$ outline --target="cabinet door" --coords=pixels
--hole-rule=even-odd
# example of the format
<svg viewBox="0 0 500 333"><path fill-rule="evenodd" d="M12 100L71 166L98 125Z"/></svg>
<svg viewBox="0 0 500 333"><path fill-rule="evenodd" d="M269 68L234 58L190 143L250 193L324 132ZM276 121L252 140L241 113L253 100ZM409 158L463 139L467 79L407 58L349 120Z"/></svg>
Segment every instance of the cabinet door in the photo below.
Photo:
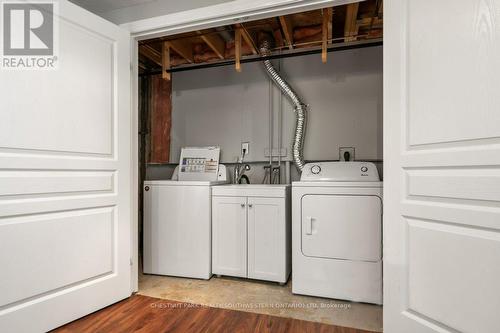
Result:
<svg viewBox="0 0 500 333"><path fill-rule="evenodd" d="M247 277L247 221L246 217L247 213L246 201L246 197L213 197L212 202L212 257L213 265L212 272L215 274L243 277Z"/></svg>
<svg viewBox="0 0 500 333"><path fill-rule="evenodd" d="M281 282L285 282L287 277L286 270L286 231L285 198L248 198L248 277L251 278Z"/></svg>

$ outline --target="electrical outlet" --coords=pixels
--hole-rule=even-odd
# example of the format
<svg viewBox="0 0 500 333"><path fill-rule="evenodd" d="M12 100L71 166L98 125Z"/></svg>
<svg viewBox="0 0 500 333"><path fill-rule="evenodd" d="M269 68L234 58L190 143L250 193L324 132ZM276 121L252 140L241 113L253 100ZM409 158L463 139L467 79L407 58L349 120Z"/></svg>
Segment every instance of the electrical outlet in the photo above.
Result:
<svg viewBox="0 0 500 333"><path fill-rule="evenodd" d="M340 147L339 150L339 160L342 161L354 161L355 159L355 148L353 147Z"/></svg>
<svg viewBox="0 0 500 333"><path fill-rule="evenodd" d="M242 142L241 145L241 154L243 157L249 154L249 142Z"/></svg>

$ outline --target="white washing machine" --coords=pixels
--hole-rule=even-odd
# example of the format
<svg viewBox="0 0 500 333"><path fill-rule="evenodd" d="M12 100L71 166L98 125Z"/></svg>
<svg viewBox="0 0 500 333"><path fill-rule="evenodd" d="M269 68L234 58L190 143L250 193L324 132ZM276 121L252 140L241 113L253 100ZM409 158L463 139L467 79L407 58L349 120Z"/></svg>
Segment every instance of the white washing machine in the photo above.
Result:
<svg viewBox="0 0 500 333"><path fill-rule="evenodd" d="M194 148L189 147L182 149L180 163L175 170L171 180L164 180L144 181L144 188L143 269L144 273L206 279L212 276L211 262L211 194L213 186L228 183L228 174L224 165L218 163L219 151L218 147Z"/></svg>
<svg viewBox="0 0 500 333"><path fill-rule="evenodd" d="M292 293L362 302L382 304L382 197L383 185L374 164L365 162L326 162L306 164L303 170L300 181L292 183L292 252Z"/></svg>

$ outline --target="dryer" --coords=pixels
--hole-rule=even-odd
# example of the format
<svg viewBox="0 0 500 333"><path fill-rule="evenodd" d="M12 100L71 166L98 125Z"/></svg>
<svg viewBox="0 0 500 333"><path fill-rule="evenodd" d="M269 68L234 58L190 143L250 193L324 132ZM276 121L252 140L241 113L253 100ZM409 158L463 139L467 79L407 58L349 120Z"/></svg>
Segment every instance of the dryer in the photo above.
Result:
<svg viewBox="0 0 500 333"><path fill-rule="evenodd" d="M380 180L376 166L372 163L364 162L325 162L305 164L300 181L292 183L292 293L372 303L382 304L382 195L383 185Z"/></svg>

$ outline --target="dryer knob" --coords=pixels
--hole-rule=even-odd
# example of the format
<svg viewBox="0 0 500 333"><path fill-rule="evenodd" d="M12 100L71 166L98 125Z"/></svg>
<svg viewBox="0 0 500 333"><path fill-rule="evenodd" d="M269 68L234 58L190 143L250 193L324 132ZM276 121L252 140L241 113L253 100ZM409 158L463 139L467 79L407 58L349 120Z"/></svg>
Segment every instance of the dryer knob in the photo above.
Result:
<svg viewBox="0 0 500 333"><path fill-rule="evenodd" d="M321 167L319 165L315 165L311 167L311 173L314 174L319 174L321 171Z"/></svg>
<svg viewBox="0 0 500 333"><path fill-rule="evenodd" d="M361 167L361 172L366 173L368 171L368 167L364 166Z"/></svg>

